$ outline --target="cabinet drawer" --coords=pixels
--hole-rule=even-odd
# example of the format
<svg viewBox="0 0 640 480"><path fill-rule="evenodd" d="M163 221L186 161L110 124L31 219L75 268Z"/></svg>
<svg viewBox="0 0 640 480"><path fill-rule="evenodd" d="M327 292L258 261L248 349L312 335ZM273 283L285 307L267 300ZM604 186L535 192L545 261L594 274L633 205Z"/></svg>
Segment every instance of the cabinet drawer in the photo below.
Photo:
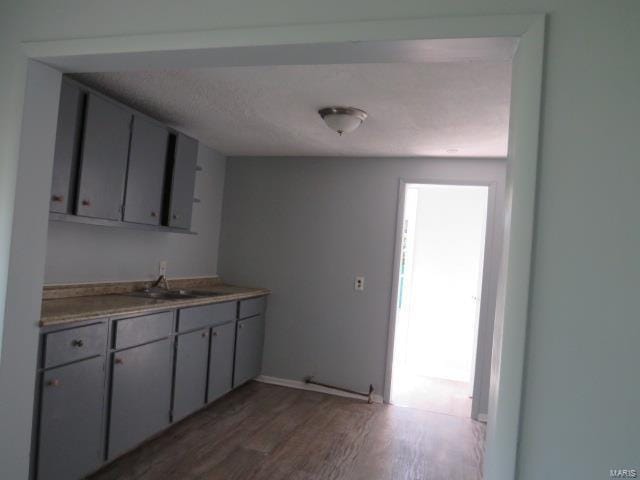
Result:
<svg viewBox="0 0 640 480"><path fill-rule="evenodd" d="M240 301L239 314L239 318L246 318L254 316L263 314L265 310L266 306L266 297L260 297L258 298L244 300Z"/></svg>
<svg viewBox="0 0 640 480"><path fill-rule="evenodd" d="M114 337L113 348L118 349L126 348L138 345L169 336L171 334L173 325L173 312L163 312L154 314L131 318L116 321L114 327Z"/></svg>
<svg viewBox="0 0 640 480"><path fill-rule="evenodd" d="M63 330L46 334L44 341L44 346L43 367L47 368L104 353L106 345L106 323L100 323L91 325Z"/></svg>
<svg viewBox="0 0 640 480"><path fill-rule="evenodd" d="M236 318L237 302L227 302L202 306L183 309L179 310L178 317L178 331L182 332L205 327L218 325L232 321Z"/></svg>

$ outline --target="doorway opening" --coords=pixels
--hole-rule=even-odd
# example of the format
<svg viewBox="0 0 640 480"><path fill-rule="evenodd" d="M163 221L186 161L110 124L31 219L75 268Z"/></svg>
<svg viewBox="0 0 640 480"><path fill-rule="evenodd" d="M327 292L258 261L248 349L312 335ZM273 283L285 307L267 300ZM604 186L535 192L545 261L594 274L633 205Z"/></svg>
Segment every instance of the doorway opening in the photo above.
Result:
<svg viewBox="0 0 640 480"><path fill-rule="evenodd" d="M401 43L410 44L424 32L438 40L482 37L493 31L499 38L511 36L519 41L515 57L513 102L517 112L510 121L510 135L516 138L507 160L513 167L507 199L509 206L505 236L507 270L501 271L498 298L501 310L496 317L498 348L492 378L492 396L500 400L492 403L491 424L501 426L487 432L487 441L491 443L486 477L513 477L516 453L528 292L538 139L541 76L543 60L545 17L541 15L502 15L497 17L415 19L398 21L345 23L306 29L296 25L272 29L229 30L128 36L24 43L23 47L31 65L48 66L67 72L129 70L134 65L144 65L148 68L177 68L192 64L198 66L277 61L277 57L293 62L287 48L294 50L307 61L317 56L327 61L331 49L339 50L339 59L356 58L347 48L361 49L371 40L378 47L389 38L405 39ZM25 248L11 248L11 263L40 272L44 259L46 229L39 228L40 222L23 222L23 218L40 219L47 202L49 179L45 178L49 170L42 165L42 155L27 155L21 148L17 192L40 191L45 201L22 202L17 198L12 245L23 245L22 239L30 239L29 262L19 261ZM34 298L42 289L41 275L22 275L20 269L8 275L9 287L34 294L14 296L5 320L5 334L26 339L31 335L31 341L3 355L3 364L23 363L24 355L35 357L34 327L31 323L15 322L23 311L33 312L33 302L25 303L24 298ZM21 420L15 423L22 430L30 428L31 410L29 401L32 382L12 396L24 406L14 409ZM391 361L393 356L389 354L384 386L385 401L389 400ZM393 349L395 319L391 320L388 351ZM413 55L406 56L414 61L430 49L417 49ZM25 452L25 440L17 443L12 451ZM337 38L350 38L343 44L331 43ZM307 44L310 38L319 41L318 45ZM12 455L24 464L24 455ZM11 464L9 468L22 469L22 465ZM17 282L22 277L29 278L28 282ZM20 358L10 353L20 351ZM395 311L395 299L390 306Z"/></svg>
<svg viewBox="0 0 640 480"><path fill-rule="evenodd" d="M396 329L391 384L391 403L399 405L463 417L470 417L475 372L488 210L489 187L485 185L428 184L407 184L404 195L396 318Z"/></svg>

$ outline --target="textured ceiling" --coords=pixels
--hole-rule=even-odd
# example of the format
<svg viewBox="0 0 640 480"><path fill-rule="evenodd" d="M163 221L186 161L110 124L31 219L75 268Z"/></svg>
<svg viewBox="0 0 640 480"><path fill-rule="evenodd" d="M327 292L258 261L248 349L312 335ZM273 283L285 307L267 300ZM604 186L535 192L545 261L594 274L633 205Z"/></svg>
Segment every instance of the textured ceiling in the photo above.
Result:
<svg viewBox="0 0 640 480"><path fill-rule="evenodd" d="M511 69L510 61L458 61L456 62L239 67L226 67L172 71L140 71L76 74L75 78L191 135L222 153L231 156L263 155L270 156L506 156L507 148ZM318 108L336 105L354 106L366 110L370 116L359 129L341 137L326 127L317 113Z"/></svg>

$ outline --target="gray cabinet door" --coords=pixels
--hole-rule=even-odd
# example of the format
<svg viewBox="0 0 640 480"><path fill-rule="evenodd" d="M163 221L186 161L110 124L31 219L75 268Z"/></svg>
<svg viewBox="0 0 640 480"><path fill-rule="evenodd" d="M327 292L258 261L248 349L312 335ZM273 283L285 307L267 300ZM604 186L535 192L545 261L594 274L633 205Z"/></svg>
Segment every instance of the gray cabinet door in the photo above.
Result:
<svg viewBox="0 0 640 480"><path fill-rule="evenodd" d="M109 460L130 449L169 425L171 394L172 366L172 348L170 338L111 354L112 355L112 368L108 455Z"/></svg>
<svg viewBox="0 0 640 480"><path fill-rule="evenodd" d="M50 206L50 211L58 213L72 213L73 203L75 195L75 187L82 120L83 99L84 95L76 85L63 80L61 87L56 137Z"/></svg>
<svg viewBox="0 0 640 480"><path fill-rule="evenodd" d="M179 335L176 339L176 354L174 396L172 415L174 421L181 419L205 405L207 378L207 367L209 348L209 329Z"/></svg>
<svg viewBox="0 0 640 480"><path fill-rule="evenodd" d="M178 228L189 229L191 225L191 216L192 212L198 149L198 142L195 140L182 134L178 134L176 138L175 151L172 167L171 178L171 185L167 223L171 227Z"/></svg>
<svg viewBox="0 0 640 480"><path fill-rule="evenodd" d="M102 460L102 428L104 389L104 357L101 356L42 372L41 396L37 462L37 480L75 480L98 468Z"/></svg>
<svg viewBox="0 0 640 480"><path fill-rule="evenodd" d="M233 322L218 326L212 329L211 334L211 345L209 369L209 377L207 397L207 401L210 402L220 397L231 390L232 386L236 323Z"/></svg>
<svg viewBox="0 0 640 480"><path fill-rule="evenodd" d="M257 316L237 321L237 332L235 358L234 379L234 388L259 375L262 369L262 357L264 338L264 316Z"/></svg>
<svg viewBox="0 0 640 480"><path fill-rule="evenodd" d="M124 221L145 224L159 225L161 220L166 160L167 162L167 146L169 134L165 128L146 118L136 115L133 121L128 167L124 213Z"/></svg>
<svg viewBox="0 0 640 480"><path fill-rule="evenodd" d="M95 95L89 93L87 102L77 198L76 211L78 215L105 219L118 220L122 219L122 209L130 132L131 114L118 106Z"/></svg>

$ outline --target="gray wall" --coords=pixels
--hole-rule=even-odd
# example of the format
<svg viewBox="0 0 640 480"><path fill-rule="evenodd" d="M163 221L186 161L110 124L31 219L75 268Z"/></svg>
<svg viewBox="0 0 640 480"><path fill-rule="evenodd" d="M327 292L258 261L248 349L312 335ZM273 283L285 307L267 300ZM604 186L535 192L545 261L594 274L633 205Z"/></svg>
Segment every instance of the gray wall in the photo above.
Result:
<svg viewBox="0 0 640 480"><path fill-rule="evenodd" d="M199 235L189 235L127 229L118 229L58 222L49 222L45 279L45 283L64 283L148 279L157 277L159 260L168 260L167 275L171 277L192 276L212 276L217 274L218 260L218 249L226 159L204 145L200 145L198 153L198 164L204 169L197 173L195 195L202 202L193 204L192 229Z"/></svg>
<svg viewBox="0 0 640 480"><path fill-rule="evenodd" d="M505 161L497 159L400 159L332 158L231 158L227 166L220 255L220 273L226 281L271 287L264 359L264 374L298 381L307 375L316 375L318 380L345 387L366 391L370 382L381 395L385 373L399 181L403 179L414 180L496 182L500 204L495 210L503 212ZM494 242L492 259L488 261L486 288L495 293L499 248L499 242ZM486 412L489 365L480 370L484 376L483 402L479 412ZM355 275L365 275L365 292L354 292L353 283ZM502 221L493 225L495 237L501 238ZM485 362L490 360L490 349L479 352ZM491 333L485 330L485 339L490 343Z"/></svg>
<svg viewBox="0 0 640 480"><path fill-rule="evenodd" d="M5 324L0 372L0 455L9 455L0 460L0 479L27 478L26 470L30 453L31 425L33 410L33 398L37 363L38 327L42 295L42 281L44 270L49 199L51 186L55 140L55 127L57 120L61 81L60 73L42 64L31 61L28 68L27 92L22 127L25 134L21 136L19 173L16 191L16 205L12 236L12 251L9 272L14 281L10 282L7 290L6 317L16 320Z"/></svg>

